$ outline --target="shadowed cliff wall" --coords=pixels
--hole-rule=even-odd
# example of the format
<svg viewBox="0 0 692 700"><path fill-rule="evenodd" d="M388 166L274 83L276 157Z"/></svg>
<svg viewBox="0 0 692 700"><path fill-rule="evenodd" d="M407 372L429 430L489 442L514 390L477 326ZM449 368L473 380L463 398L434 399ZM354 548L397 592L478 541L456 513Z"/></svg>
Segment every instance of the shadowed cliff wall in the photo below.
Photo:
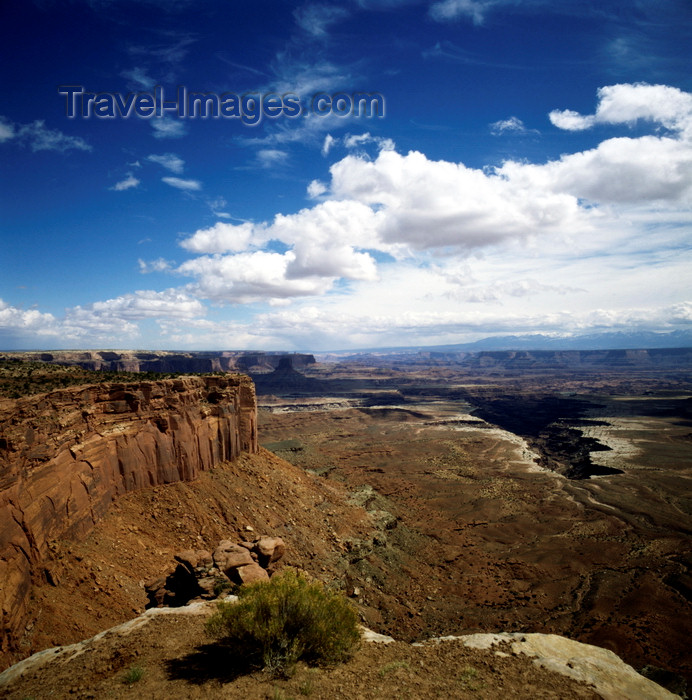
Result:
<svg viewBox="0 0 692 700"><path fill-rule="evenodd" d="M51 539L81 537L85 536L119 495L144 487L195 479L199 472L236 457L242 452L258 452L255 389L249 377L230 374L221 376L189 377L141 383L80 386L22 399L0 401L0 607L2 618L0 649L8 648L23 623L32 577L51 575L41 566Z"/></svg>

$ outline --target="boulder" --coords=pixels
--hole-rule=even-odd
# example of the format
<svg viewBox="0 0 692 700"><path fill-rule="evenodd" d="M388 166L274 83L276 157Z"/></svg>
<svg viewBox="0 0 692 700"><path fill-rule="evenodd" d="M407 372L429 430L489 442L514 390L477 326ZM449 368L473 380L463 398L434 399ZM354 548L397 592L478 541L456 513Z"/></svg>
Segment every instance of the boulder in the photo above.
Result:
<svg viewBox="0 0 692 700"><path fill-rule="evenodd" d="M145 586L149 600L147 607L160 607L165 606L178 607L198 598L209 599L217 597L220 583L226 582L240 585L262 581L267 581L274 572L274 565L285 553L285 544L281 538L264 536L259 538L253 542L243 541L238 544L229 539L220 541L212 554L206 550L183 550L174 555L176 566L167 576L151 581Z"/></svg>
<svg viewBox="0 0 692 700"><path fill-rule="evenodd" d="M250 564L236 568L233 572L234 576L240 584L250 584L258 582L269 581L269 575L265 569L258 564L254 562Z"/></svg>
<svg viewBox="0 0 692 700"><path fill-rule="evenodd" d="M282 558L285 552L285 545L282 539L278 537L261 537L255 544L254 550L258 555L258 560L260 565L266 568L270 564Z"/></svg>
<svg viewBox="0 0 692 700"><path fill-rule="evenodd" d="M167 576L149 581L145 585L145 589L148 599L147 608L158 608L171 604L175 597L175 594L167 588Z"/></svg>
<svg viewBox="0 0 692 700"><path fill-rule="evenodd" d="M185 550L174 555L174 559L188 569L190 573L201 574L208 573L213 566L214 562L211 553L205 550Z"/></svg>
<svg viewBox="0 0 692 700"><path fill-rule="evenodd" d="M397 517L385 510L369 510L368 512L378 529L385 530L391 530L397 528L398 522Z"/></svg>
<svg viewBox="0 0 692 700"><path fill-rule="evenodd" d="M253 558L247 549L234 543L230 540L223 540L214 551L213 556L214 563L219 570L227 575L233 570L239 567L246 565L254 564Z"/></svg>
<svg viewBox="0 0 692 700"><path fill-rule="evenodd" d="M212 599L217 597L216 591L217 587L221 581L228 581L228 585L230 586L230 580L229 582L225 576L216 575L218 576L208 576L200 578L196 581L201 592L200 596L205 599Z"/></svg>

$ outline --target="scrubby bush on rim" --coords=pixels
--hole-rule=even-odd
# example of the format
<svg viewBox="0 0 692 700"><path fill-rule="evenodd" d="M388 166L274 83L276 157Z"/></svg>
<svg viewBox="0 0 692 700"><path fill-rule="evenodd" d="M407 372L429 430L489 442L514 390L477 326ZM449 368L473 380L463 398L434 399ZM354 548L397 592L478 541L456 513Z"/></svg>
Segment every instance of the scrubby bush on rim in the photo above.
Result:
<svg viewBox="0 0 692 700"><path fill-rule="evenodd" d="M353 605L340 593L327 591L320 582L311 581L302 573L290 569L274 576L269 581L240 588L238 603L220 603L218 611L207 621L207 632L219 638L221 643L229 648L229 654L243 656L251 666L265 668L275 675L290 675L295 664L301 660L310 665L332 665L349 659L360 644L357 613Z"/></svg>

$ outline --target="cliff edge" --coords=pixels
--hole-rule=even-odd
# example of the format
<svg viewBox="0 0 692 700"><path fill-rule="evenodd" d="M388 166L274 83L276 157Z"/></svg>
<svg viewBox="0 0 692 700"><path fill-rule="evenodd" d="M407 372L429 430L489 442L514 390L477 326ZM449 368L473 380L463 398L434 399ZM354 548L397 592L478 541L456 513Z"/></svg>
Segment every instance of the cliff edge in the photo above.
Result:
<svg viewBox="0 0 692 700"><path fill-rule="evenodd" d="M363 644L351 660L332 668L309 668L301 663L288 678L277 679L269 673L249 672L234 667L231 656L220 647L213 651L203 630L204 621L216 610L213 602L197 602L181 608L153 608L135 618L81 642L42 651L0 673L0 688L8 700L23 700L28 697L84 698L105 697L118 698L141 697L189 700L190 696L208 699L283 698L305 696L318 699L411 697L428 699L469 698L491 700L501 697L528 699L599 700L674 700L679 697L639 674L611 651L556 635L544 634L476 634L438 638L410 645L362 627Z"/></svg>
<svg viewBox="0 0 692 700"><path fill-rule="evenodd" d="M258 452L256 400L253 382L244 375L229 374L221 376L188 377L150 382L80 386L15 400L0 400L0 608L2 616L0 651L5 651L22 627L33 580L44 578L50 582L52 571L43 564L50 540L84 537L105 513L112 501L122 494L147 487L195 479L200 472L245 453Z"/></svg>

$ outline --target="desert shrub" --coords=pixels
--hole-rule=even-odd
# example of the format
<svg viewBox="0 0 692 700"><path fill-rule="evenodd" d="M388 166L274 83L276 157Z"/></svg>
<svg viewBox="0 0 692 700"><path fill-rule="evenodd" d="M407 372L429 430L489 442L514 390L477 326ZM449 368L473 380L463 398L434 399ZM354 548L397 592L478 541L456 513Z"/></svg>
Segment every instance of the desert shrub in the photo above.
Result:
<svg viewBox="0 0 692 700"><path fill-rule="evenodd" d="M138 665L134 665L127 670L123 676L122 681L126 684L131 685L141 680L144 674L144 668Z"/></svg>
<svg viewBox="0 0 692 700"><path fill-rule="evenodd" d="M310 582L304 575L289 569L266 582L240 587L238 603L219 603L218 611L207 622L207 632L222 639L223 644L228 646L230 655L236 659L241 654L249 664L263 667L276 676L290 676L297 661L301 660L311 665L330 665L347 660L353 654L360 641L356 611L350 602L339 593L327 591L320 582Z"/></svg>

